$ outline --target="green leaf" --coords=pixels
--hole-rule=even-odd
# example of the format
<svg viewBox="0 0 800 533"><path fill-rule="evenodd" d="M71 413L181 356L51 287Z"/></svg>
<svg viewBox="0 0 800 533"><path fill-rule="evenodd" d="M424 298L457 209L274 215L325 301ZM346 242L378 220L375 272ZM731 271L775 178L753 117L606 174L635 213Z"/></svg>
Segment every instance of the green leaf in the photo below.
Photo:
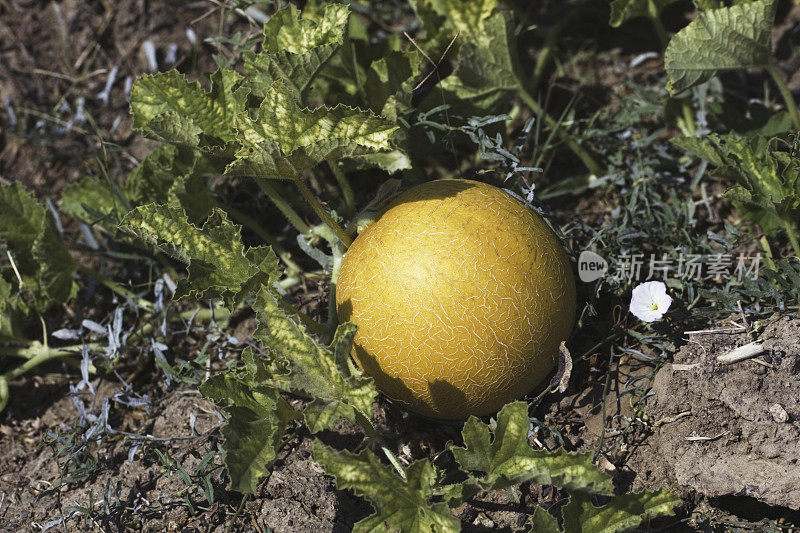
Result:
<svg viewBox="0 0 800 533"><path fill-rule="evenodd" d="M730 188L725 191L724 196L731 199L735 201L747 203L753 203L754 201L753 197L750 191L744 187L740 186L735 186Z"/></svg>
<svg viewBox="0 0 800 533"><path fill-rule="evenodd" d="M250 78L247 83L253 94L261 98L265 97L274 82L280 80L294 93L297 98L301 97L319 72L340 47L343 41L350 10L344 4L328 4L318 21L299 18L300 13L292 4L274 14L264 26L263 52L257 54L250 51L244 53L245 70Z"/></svg>
<svg viewBox="0 0 800 533"><path fill-rule="evenodd" d="M367 102L371 110L393 121L400 115L410 108L415 78L419 70L420 62L420 55L415 51L402 52L398 51L390 51L386 56L371 63L364 86Z"/></svg>
<svg viewBox="0 0 800 533"><path fill-rule="evenodd" d="M204 175L215 175L224 171L224 166L198 150L191 150L178 146L164 144L153 151L129 174L124 187L126 195L135 206L149 203L164 204L184 208L191 223L200 224L210 214L215 204L214 200L204 181Z"/></svg>
<svg viewBox="0 0 800 533"><path fill-rule="evenodd" d="M611 4L610 26L617 27L626 21L633 18L644 16L654 19L659 18L662 8L677 1L678 0L614 0Z"/></svg>
<svg viewBox="0 0 800 533"><path fill-rule="evenodd" d="M29 313L25 303L17 292L17 287L4 279L3 270L0 270L0 341L15 341L26 340L22 330L22 326Z"/></svg>
<svg viewBox="0 0 800 533"><path fill-rule="evenodd" d="M497 0L412 0L411 4L417 12L421 14L421 18L425 19L423 11L431 11L442 17L444 29L457 32L469 38L482 38L485 31L486 21L497 11ZM425 27L430 31L433 29Z"/></svg>
<svg viewBox="0 0 800 533"><path fill-rule="evenodd" d="M190 116L173 111L166 111L150 119L146 126L140 129L144 135L158 141L166 143L178 144L190 147L196 147L200 145L201 141L202 128L195 123Z"/></svg>
<svg viewBox="0 0 800 533"><path fill-rule="evenodd" d="M371 112L340 105L333 108L321 107L311 110L299 106L292 92L281 82L275 82L260 107L255 120L243 115L239 128L242 147L236 154L236 159L226 170L227 174L256 176L261 178L286 179L325 160L358 155L391 149L390 138L397 126Z"/></svg>
<svg viewBox="0 0 800 533"><path fill-rule="evenodd" d="M62 192L61 211L92 226L97 225L112 233L122 213L126 212L119 199L110 189L107 184L91 177L85 177L81 181L67 185Z"/></svg>
<svg viewBox="0 0 800 533"><path fill-rule="evenodd" d="M163 141L196 146L201 143L201 134L225 142L236 140L236 117L244 112L244 103L247 91L237 87L242 78L237 72L220 70L211 75L212 89L207 94L197 82L189 83L181 73L173 71L143 76L136 80L131 91L131 108L134 118L134 128L146 135ZM214 144L210 139L203 144Z"/></svg>
<svg viewBox="0 0 800 533"><path fill-rule="evenodd" d="M683 138L674 140L675 144L716 165L715 173L739 184L725 192L725 196L732 199L745 217L759 224L766 235L771 235L792 225L800 216L800 161L786 152L772 147L773 142L761 136L741 137L735 134L710 135L704 139Z"/></svg>
<svg viewBox="0 0 800 533"><path fill-rule="evenodd" d="M453 98L460 100L472 109L484 112L492 111L498 103L510 93L519 89L519 82L516 72L516 44L513 32L513 22L511 14L507 12L499 12L485 22L485 33L481 41L469 41L464 43L459 50L457 67L454 72L440 83L440 87Z"/></svg>
<svg viewBox="0 0 800 533"><path fill-rule="evenodd" d="M460 531L460 522L444 503L429 503L437 477L435 467L427 460L416 461L406 469L407 480L403 480L380 462L373 452L367 449L356 455L346 451L338 451L315 441L313 451L314 459L324 467L327 474L333 476L340 490L351 489L358 495L366 498L375 509L375 513L355 524L353 532L373 532L395 530L410 533L453 532Z"/></svg>
<svg viewBox="0 0 800 533"><path fill-rule="evenodd" d="M67 250L51 216L44 205L39 202L18 181L8 185L0 186L0 242L5 242L17 268L23 279L23 285L20 289L30 291L33 298L33 307L38 310L43 310L54 302L64 302L72 297L77 287L72 279L76 264Z"/></svg>
<svg viewBox="0 0 800 533"><path fill-rule="evenodd" d="M95 225L112 234L116 233L119 221L132 207L149 203L166 204L185 209L191 222L200 224L211 212L214 202L201 173L218 174L224 169L213 163L200 152L187 150L168 144L162 144L145 157L138 166L131 171L122 187L87 177L77 183L68 185L62 195L62 211L91 225ZM116 238L123 236L119 233Z"/></svg>
<svg viewBox="0 0 800 533"><path fill-rule="evenodd" d="M564 518L564 533L615 533L629 530L636 527L645 520L673 514L675 507L681 503L680 499L667 490L661 490L654 492L646 491L619 496L615 496L608 504L598 507L594 507L587 496L575 494L567 505L562 510Z"/></svg>
<svg viewBox="0 0 800 533"><path fill-rule="evenodd" d="M329 44L341 44L349 15L349 9L345 4L331 3L326 6L322 17L317 21L301 18L299 12L295 6L291 4L287 7L276 12L264 26L263 50L274 53L285 51L294 54L303 54L317 47Z"/></svg>
<svg viewBox="0 0 800 533"><path fill-rule="evenodd" d="M77 265L67 249L59 233L53 218L47 214L44 219L41 233L34 243L32 250L33 259L39 264L38 275L40 286L46 296L42 309L49 304L50 300L58 302L65 302L75 296L77 292L77 285L73 280L73 275L76 269Z"/></svg>
<svg viewBox="0 0 800 533"><path fill-rule="evenodd" d="M600 494L613 494L613 487L609 477L592 464L592 453L574 454L560 449L553 452L532 449L528 443L529 420L525 401L506 404L499 413L493 441L490 437L489 427L474 416L469 418L462 431L465 447L453 447L452 452L463 470L486 473L485 477L468 479L462 486L461 491L452 488L449 497L459 503L482 490L493 490L528 481Z"/></svg>
<svg viewBox="0 0 800 533"><path fill-rule="evenodd" d="M707 138L689 137L675 137L669 140L671 143L696 156L717 166L723 165L724 161L723 157L719 152L715 145L709 141L719 138L714 135Z"/></svg>
<svg viewBox="0 0 800 533"><path fill-rule="evenodd" d="M540 506L537 505L531 518L531 524L530 533L562 533L558 523L558 520L546 510Z"/></svg>
<svg viewBox="0 0 800 533"><path fill-rule="evenodd" d="M230 489L244 493L253 494L260 480L267 476L278 451L288 421L295 417L294 411L280 396L275 389L258 384L257 376L265 371L266 361L256 357L251 349L247 349L242 356L244 367L231 370L211 377L199 387L204 397L223 407L229 417L221 430L224 440L225 461L230 479Z"/></svg>
<svg viewBox="0 0 800 533"><path fill-rule="evenodd" d="M187 215L187 219L194 224L199 224L211 214L216 204L216 203L203 178L198 171L194 170L189 173L176 178L168 192L168 203L173 206L183 208Z"/></svg>
<svg viewBox="0 0 800 533"><path fill-rule="evenodd" d="M333 108L320 107L313 110L301 108L282 83L275 83L259 109L257 125L251 122L249 127L241 132L249 138L255 134L257 141L265 138L273 140L277 143L283 153L289 154L302 147L313 153L313 147L326 140L340 139L373 151L385 150L389 148L388 140L391 134L397 127L367 111L340 106Z"/></svg>
<svg viewBox="0 0 800 533"><path fill-rule="evenodd" d="M686 27L679 31L672 39L666 49L664 60L669 80L667 86L670 93L675 94L700 84L725 71L768 66L772 60L771 32L776 10L776 0L760 0L702 12Z"/></svg>
<svg viewBox="0 0 800 533"><path fill-rule="evenodd" d="M357 410L367 419L371 418L372 405L378 395L373 381L360 373L351 360L350 353L352 341L356 328L350 323L340 325L330 346L321 345L280 309L278 302L271 292L262 288L257 297L254 306L259 325L254 336L268 348L285 371L265 378L267 383L284 391L301 395L313 400L304 413L309 429L314 433L330 427L339 417L355 422Z"/></svg>
<svg viewBox="0 0 800 533"><path fill-rule="evenodd" d="M338 46L328 45L315 48L302 55L285 52L270 53L266 52L256 53L245 51L244 56L244 66L249 78L247 85L255 97L264 98L275 81L282 81L294 94L298 98L302 97L317 75L337 50Z"/></svg>
<svg viewBox="0 0 800 533"><path fill-rule="evenodd" d="M126 196L133 205L142 205L148 203L166 203L169 190L177 176L187 173L191 167L191 161L181 161L178 147L168 144L162 144L146 156L137 167L133 169L127 177L124 189Z"/></svg>
<svg viewBox="0 0 800 533"><path fill-rule="evenodd" d="M777 205L783 201L785 192L782 179L780 162L776 155L770 152L767 139L757 137L749 140L726 135L724 142L724 148L727 152L727 157L732 167L737 168L752 191Z"/></svg>
<svg viewBox="0 0 800 533"><path fill-rule="evenodd" d="M175 298L190 296L200 299L222 297L231 309L236 306L246 294L253 291L263 284L269 287L280 275L278 260L270 248L251 248L246 251L241 239L240 228L229 221L223 211L214 209L201 229L190 223L184 210L175 206L149 204L137 208L126 214L119 227L149 244L159 246L178 259L189 265L189 278L178 283Z"/></svg>
<svg viewBox="0 0 800 533"><path fill-rule="evenodd" d="M45 209L19 182L14 182L9 185L0 186L0 240L6 242L13 251L22 255L31 249L34 243L41 236L43 223L46 215Z"/></svg>

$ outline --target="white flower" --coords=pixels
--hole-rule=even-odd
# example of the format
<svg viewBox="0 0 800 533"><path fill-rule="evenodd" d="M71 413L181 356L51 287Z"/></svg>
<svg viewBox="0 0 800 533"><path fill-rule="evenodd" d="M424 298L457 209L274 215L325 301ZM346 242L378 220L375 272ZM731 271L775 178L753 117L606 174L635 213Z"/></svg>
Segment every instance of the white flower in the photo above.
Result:
<svg viewBox="0 0 800 533"><path fill-rule="evenodd" d="M633 289L630 306L630 312L638 318L646 322L652 322L660 319L666 312L669 308L672 302L671 297L667 295L665 283L658 281L648 281L637 286Z"/></svg>

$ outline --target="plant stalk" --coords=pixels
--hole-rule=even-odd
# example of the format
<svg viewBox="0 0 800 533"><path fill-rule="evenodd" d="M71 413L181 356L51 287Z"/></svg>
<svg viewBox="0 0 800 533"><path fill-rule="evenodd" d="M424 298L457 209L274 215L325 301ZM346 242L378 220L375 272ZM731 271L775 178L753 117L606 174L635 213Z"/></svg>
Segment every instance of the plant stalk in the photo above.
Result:
<svg viewBox="0 0 800 533"><path fill-rule="evenodd" d="M800 258L800 243L795 232L795 228L791 222L782 218L782 225L784 230L788 237L793 249L796 256Z"/></svg>
<svg viewBox="0 0 800 533"><path fill-rule="evenodd" d="M571 6L565 15L561 17L555 25L551 27L546 37L545 42L537 58L533 74L531 80L531 87L535 88L539 86L541 79L553 56L553 52L560 38L563 31L572 21L579 12L583 2L579 2L579 6Z"/></svg>
<svg viewBox="0 0 800 533"><path fill-rule="evenodd" d="M601 176L603 173L603 169L585 149L576 142L570 134L563 130L557 122L551 117L545 113L537 102L518 79L518 88L517 92L520 98L530 107L534 114L543 119L548 126L555 130L558 136L578 157L590 172L596 176Z"/></svg>
<svg viewBox="0 0 800 533"><path fill-rule="evenodd" d="M696 135L697 129L694 117L694 110L692 109L690 99L686 97L679 99L681 105L685 127L685 131L683 132L686 136L693 137Z"/></svg>
<svg viewBox="0 0 800 533"><path fill-rule="evenodd" d="M681 98L677 99L681 106L685 127L684 135L692 137L695 136L697 129L694 117L694 111L691 106L691 101L687 98ZM665 27L660 19L658 10L652 2L650 4L650 16L661 45L662 55L669 42Z"/></svg>
<svg viewBox="0 0 800 533"><path fill-rule="evenodd" d="M317 215L336 235L347 248L352 243L352 239L336 221L331 216L308 187L302 178L298 176L293 178L293 180L299 189L303 197L314 210Z"/></svg>
<svg viewBox="0 0 800 533"><path fill-rule="evenodd" d="M345 173L341 170L335 162L331 162L329 165L334 176L342 192L346 210L347 217L351 217L354 215L356 206L355 197L351 184Z"/></svg>
<svg viewBox="0 0 800 533"><path fill-rule="evenodd" d="M764 260L767 268L777 272L777 268L773 260L773 253L766 235L762 235L759 241L760 246L765 255L764 256Z"/></svg>
<svg viewBox="0 0 800 533"><path fill-rule="evenodd" d="M254 178L259 186L287 219L300 233L304 234L309 231L310 227L305 223L296 211L278 192L272 184L268 180L264 179Z"/></svg>
<svg viewBox="0 0 800 533"><path fill-rule="evenodd" d="M796 104L783 76L774 64L770 62L765 68L771 76L776 84L782 96L794 128L798 131L800 131L800 115Z"/></svg>
<svg viewBox="0 0 800 533"><path fill-rule="evenodd" d="M667 35L666 30L663 24L660 19L658 10L652 7L650 14L649 14L659 40L662 46L662 53L666 48L669 41Z"/></svg>
<svg viewBox="0 0 800 533"><path fill-rule="evenodd" d="M30 370L46 362L60 358L75 356L84 345L61 348L52 348L46 347L38 343L35 343L25 348L21 348L3 349L0 354L19 357L27 359L26 362L3 374L0 378L10 381L24 374ZM96 350L100 348L99 343L86 344L92 350ZM90 366L90 373L96 373L96 368Z"/></svg>
<svg viewBox="0 0 800 533"><path fill-rule="evenodd" d="M0 376L0 412L1 414L6 407L10 397L8 382L5 376Z"/></svg>

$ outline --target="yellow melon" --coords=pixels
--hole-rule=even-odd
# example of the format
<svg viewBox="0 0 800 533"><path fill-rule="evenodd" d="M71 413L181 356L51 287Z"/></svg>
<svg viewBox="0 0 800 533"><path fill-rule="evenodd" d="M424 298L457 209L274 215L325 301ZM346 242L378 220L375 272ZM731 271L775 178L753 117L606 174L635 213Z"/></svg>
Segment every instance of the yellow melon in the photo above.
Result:
<svg viewBox="0 0 800 533"><path fill-rule="evenodd" d="M559 344L569 336L574 322L576 299L574 279L566 254L555 234L538 214L498 187L467 180L439 180L417 186L398 196L388 208L356 238L342 260L335 297L339 321L353 321L358 327L352 354L359 367L372 378L383 393L423 416L451 420L490 414L532 390L549 375L556 362Z"/></svg>

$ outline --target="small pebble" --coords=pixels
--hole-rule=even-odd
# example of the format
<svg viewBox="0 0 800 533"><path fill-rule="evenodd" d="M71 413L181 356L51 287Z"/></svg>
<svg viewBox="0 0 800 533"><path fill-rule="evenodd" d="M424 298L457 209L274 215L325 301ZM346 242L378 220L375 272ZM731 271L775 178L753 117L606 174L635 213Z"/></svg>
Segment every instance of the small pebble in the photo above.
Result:
<svg viewBox="0 0 800 533"><path fill-rule="evenodd" d="M789 416L787 412L782 405L776 403L769 407L769 411L775 421L779 423L785 423L789 420Z"/></svg>
<svg viewBox="0 0 800 533"><path fill-rule="evenodd" d="M492 520L488 518L485 514L481 513L473 522L473 526L474 525L480 526L488 528L493 528L495 524Z"/></svg>

